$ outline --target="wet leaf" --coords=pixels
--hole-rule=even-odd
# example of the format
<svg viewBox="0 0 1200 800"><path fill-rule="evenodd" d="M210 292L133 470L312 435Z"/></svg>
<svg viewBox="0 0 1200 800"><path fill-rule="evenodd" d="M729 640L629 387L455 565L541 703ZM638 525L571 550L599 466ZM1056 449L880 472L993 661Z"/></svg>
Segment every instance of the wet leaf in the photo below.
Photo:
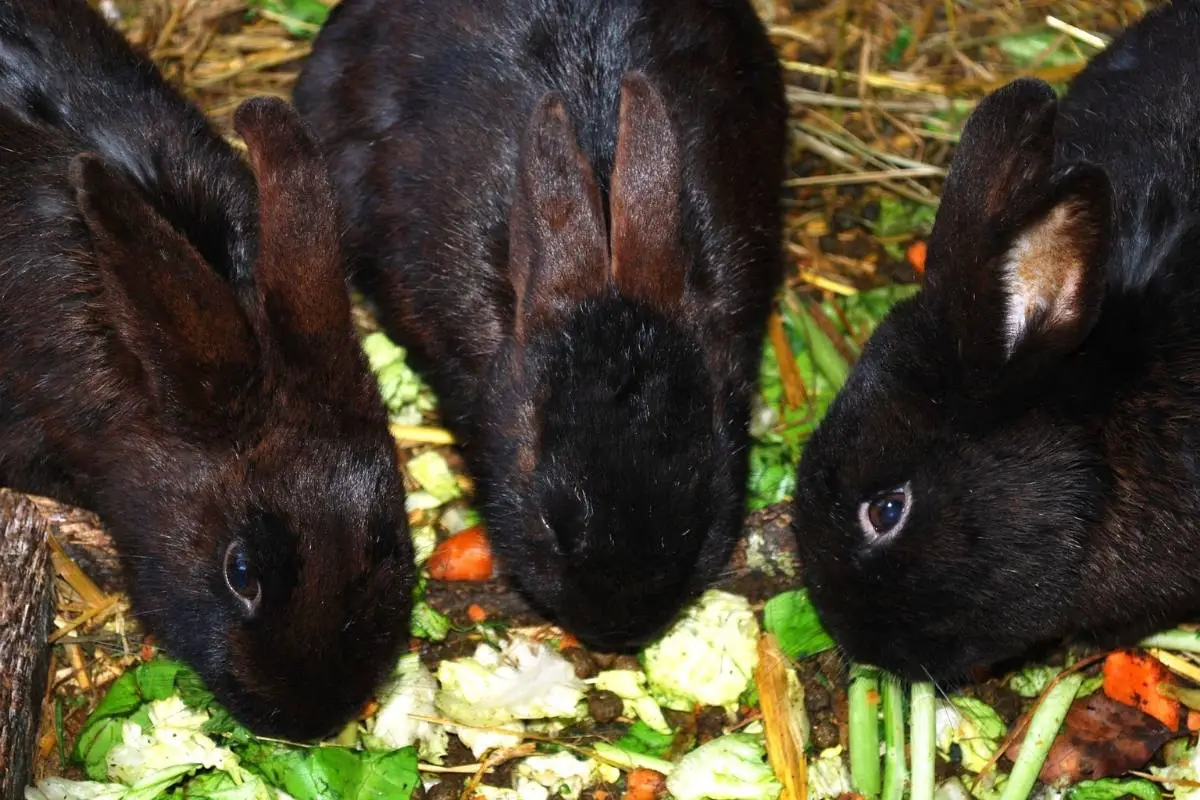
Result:
<svg viewBox="0 0 1200 800"><path fill-rule="evenodd" d="M164 699L175 693L175 679L181 669L181 665L165 659L156 659L140 665L134 672L137 688L144 702Z"/></svg>
<svg viewBox="0 0 1200 800"><path fill-rule="evenodd" d="M1145 767L1156 751L1172 736L1164 724L1141 711L1109 698L1100 691L1074 702L1054 743L1040 775L1042 782L1059 786L1073 784L1086 780L1112 777ZM1005 752L1010 760L1015 759L1024 736L1020 736Z"/></svg>
<svg viewBox="0 0 1200 800"><path fill-rule="evenodd" d="M770 599L765 605L763 611L764 628L777 638L780 648L788 658L795 660L804 659L834 647L834 642L822 625L805 589L781 593Z"/></svg>

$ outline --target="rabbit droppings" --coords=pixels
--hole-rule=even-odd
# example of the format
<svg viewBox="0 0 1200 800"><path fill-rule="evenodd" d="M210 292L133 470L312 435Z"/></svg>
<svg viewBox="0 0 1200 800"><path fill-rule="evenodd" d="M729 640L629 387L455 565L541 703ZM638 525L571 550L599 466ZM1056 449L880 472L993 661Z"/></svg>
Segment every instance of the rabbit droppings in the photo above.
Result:
<svg viewBox="0 0 1200 800"><path fill-rule="evenodd" d="M749 419L769 307L781 277L781 193L787 111L777 57L750 3L743 0L347 0L334 9L297 84L296 105L321 140L349 228L343 246L355 279L440 397L442 412L464 450L499 562L535 605L594 648L632 649L662 631L682 607L720 574L737 540L744 511Z"/></svg>
<svg viewBox="0 0 1200 800"><path fill-rule="evenodd" d="M317 147L293 111L279 100L249 100L236 111L235 126L247 143L253 172L180 95L82 0L10 0L0 5L0 280L0 483L96 510L116 540L136 614L169 652L191 665L235 716L258 733L306 740L332 733L357 713L406 645L414 576L402 485L381 399L354 334L338 245L335 201Z"/></svg>
<svg viewBox="0 0 1200 800"><path fill-rule="evenodd" d="M1151 12L1093 60L1059 102L1048 84L1020 79L986 97L969 119L951 165L929 246L924 287L885 318L804 453L798 473L795 521L804 575L821 618L849 655L914 680L956 680L1067 639L1125 644L1200 612L1200 547L1195 536L1200 507L1200 75L1200 1L1181 0Z"/></svg>

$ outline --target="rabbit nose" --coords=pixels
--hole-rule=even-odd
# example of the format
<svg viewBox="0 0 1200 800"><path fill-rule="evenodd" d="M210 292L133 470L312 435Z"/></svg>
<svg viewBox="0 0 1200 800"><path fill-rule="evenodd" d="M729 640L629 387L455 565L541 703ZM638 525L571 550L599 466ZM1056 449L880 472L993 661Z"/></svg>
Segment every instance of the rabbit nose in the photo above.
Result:
<svg viewBox="0 0 1200 800"><path fill-rule="evenodd" d="M602 631L591 630L587 632L572 631L580 640L586 643L589 648L601 652L622 654L635 652L647 637L640 636L624 630Z"/></svg>
<svg viewBox="0 0 1200 800"><path fill-rule="evenodd" d="M674 617L668 614L651 612L656 606L648 605L633 612L624 612L610 607L595 609L584 615L563 618L563 625L589 647L603 652L620 653L634 652L649 641L663 633Z"/></svg>

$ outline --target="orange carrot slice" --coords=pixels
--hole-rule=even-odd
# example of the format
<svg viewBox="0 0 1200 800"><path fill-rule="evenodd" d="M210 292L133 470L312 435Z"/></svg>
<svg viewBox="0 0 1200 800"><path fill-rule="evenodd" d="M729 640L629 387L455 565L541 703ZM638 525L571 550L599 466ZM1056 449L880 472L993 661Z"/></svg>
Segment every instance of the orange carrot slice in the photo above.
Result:
<svg viewBox="0 0 1200 800"><path fill-rule="evenodd" d="M925 265L927 253L927 243L921 240L915 240L906 248L906 257L910 264L917 273L923 275L925 269Z"/></svg>
<svg viewBox="0 0 1200 800"><path fill-rule="evenodd" d="M657 800L665 791L665 777L662 773L644 768L638 768L629 772L626 785L626 790L622 800Z"/></svg>
<svg viewBox="0 0 1200 800"><path fill-rule="evenodd" d="M1182 714L1180 701L1158 692L1158 684L1172 682L1171 673L1162 663L1148 654L1122 649L1111 654L1106 658L1103 668L1103 687L1106 695L1112 699L1134 707L1159 720L1172 731L1179 731Z"/></svg>
<svg viewBox="0 0 1200 800"><path fill-rule="evenodd" d="M435 549L427 564L430 576L435 580L448 581L485 581L493 576L493 559L483 526L478 525L466 529L440 542Z"/></svg>
<svg viewBox="0 0 1200 800"><path fill-rule="evenodd" d="M466 613L469 620L474 623L480 623L486 621L488 617L486 610L481 606L477 604L470 604L466 610Z"/></svg>

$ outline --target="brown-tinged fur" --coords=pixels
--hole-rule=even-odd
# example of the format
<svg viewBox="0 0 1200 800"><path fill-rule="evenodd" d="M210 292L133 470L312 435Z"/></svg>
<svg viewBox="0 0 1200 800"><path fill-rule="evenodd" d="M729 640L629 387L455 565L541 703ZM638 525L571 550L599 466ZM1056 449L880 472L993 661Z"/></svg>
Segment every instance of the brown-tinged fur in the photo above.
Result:
<svg viewBox="0 0 1200 800"><path fill-rule="evenodd" d="M234 123L248 145L253 172L177 93L81 0L18 0L0 5L0 437L0 484L82 505L100 514L121 552L135 611L170 654L192 665L236 717L257 732L304 739L330 734L354 715L393 666L407 635L414 575L396 455L375 384L353 334L337 244L339 223L323 163L308 133L284 102L260 98L239 107Z"/></svg>

